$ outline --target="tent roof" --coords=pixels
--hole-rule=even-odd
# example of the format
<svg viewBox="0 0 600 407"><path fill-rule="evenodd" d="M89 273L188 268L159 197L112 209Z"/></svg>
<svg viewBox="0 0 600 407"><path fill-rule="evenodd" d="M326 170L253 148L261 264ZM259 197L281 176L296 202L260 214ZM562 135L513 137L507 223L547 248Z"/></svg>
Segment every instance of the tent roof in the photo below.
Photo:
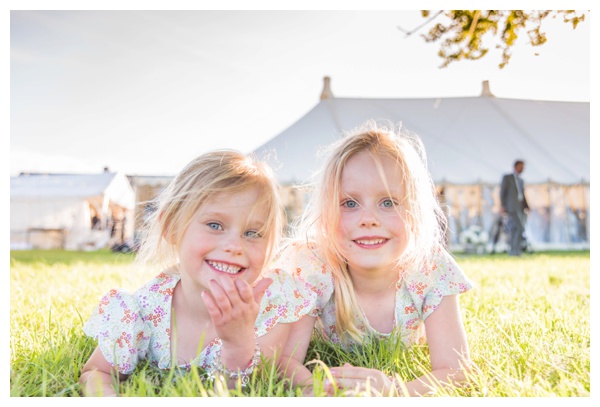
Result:
<svg viewBox="0 0 600 407"><path fill-rule="evenodd" d="M426 148L429 169L436 183L472 184L480 182L497 184L504 173L511 172L514 159L523 159L527 163L522 177L529 183L543 183L550 181L566 184L590 182L590 102L566 102L508 99L493 97L485 88L488 83L484 83L484 92L478 97L402 99L374 99L325 97L311 110L290 127L257 149L254 153L275 152L279 166L277 173L280 183L302 182L320 168L319 149L339 138L341 133L352 129L369 119L402 123L403 127L420 136Z"/></svg>
<svg viewBox="0 0 600 407"><path fill-rule="evenodd" d="M103 195L111 183L118 174L106 172L98 174L23 174L16 177L11 177L11 197L60 197L89 198Z"/></svg>

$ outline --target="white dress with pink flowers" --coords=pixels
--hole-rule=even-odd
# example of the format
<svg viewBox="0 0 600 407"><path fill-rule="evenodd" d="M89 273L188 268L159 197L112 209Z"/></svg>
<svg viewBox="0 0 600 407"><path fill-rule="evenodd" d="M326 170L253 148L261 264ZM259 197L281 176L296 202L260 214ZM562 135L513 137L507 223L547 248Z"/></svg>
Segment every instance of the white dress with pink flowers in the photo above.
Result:
<svg viewBox="0 0 600 407"><path fill-rule="evenodd" d="M180 279L178 274L161 273L132 294L124 290L114 289L104 295L83 328L86 335L97 339L99 347L106 360L122 374L130 374L141 360L146 360L159 369L169 369L171 365L171 306L174 289ZM298 319L288 312L289 308L284 293L293 291L285 286L291 287L295 284L290 275L274 273L271 277L274 281L265 292L255 326L255 338L262 336L278 323L292 322ZM221 338L216 338L204 346L199 355L189 364L178 366L187 370L192 365L206 369L213 365L216 352L221 346Z"/></svg>
<svg viewBox="0 0 600 407"><path fill-rule="evenodd" d="M408 270L400 271L401 277L396 285L394 334L399 336L405 345L421 344L426 342L424 321L438 306L444 296L464 293L472 288L472 284L448 252L441 248L430 262L430 266L420 271ZM319 251L313 247L297 243L284 250L275 262L275 270L280 273L286 272L292 275L296 282L295 293L287 293L289 306L295 307L296 317L306 314L318 317L318 326L324 338L334 343L341 343L336 327L333 274L320 259ZM362 324L358 328L363 332L380 337L386 337L390 335L378 332L370 326ZM358 317L362 310L356 310L358 321L367 319Z"/></svg>

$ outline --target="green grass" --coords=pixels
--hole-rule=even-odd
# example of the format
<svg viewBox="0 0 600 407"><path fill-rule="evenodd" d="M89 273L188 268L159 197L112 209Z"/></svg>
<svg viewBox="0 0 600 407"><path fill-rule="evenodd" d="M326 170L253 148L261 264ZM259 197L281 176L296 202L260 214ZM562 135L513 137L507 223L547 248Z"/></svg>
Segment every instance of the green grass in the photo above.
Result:
<svg viewBox="0 0 600 407"><path fill-rule="evenodd" d="M475 284L475 288L461 297L461 305L475 369L467 386L461 388L439 389L438 396L504 397L543 397L590 396L590 252L571 252L567 253L537 253L514 259L502 254L478 256L458 255L458 262ZM95 347L95 341L83 335L82 326L103 294L111 288L121 287L132 291L151 277L145 273L137 271L132 267L133 255L108 252L12 251L10 262L10 395L16 397L43 396L80 396L77 382L81 368ZM300 394L278 378L271 365L253 374L251 385L246 388L229 390L209 385L196 371L182 377L161 376L146 364L141 364L119 390L123 396L267 396L288 397ZM307 360L318 358L330 366L346 362L398 373L405 381L419 376L429 369L427 347L404 348L399 344L384 342L365 346L357 352L348 352L315 337ZM317 383L325 377L326 370L321 363L310 364Z"/></svg>

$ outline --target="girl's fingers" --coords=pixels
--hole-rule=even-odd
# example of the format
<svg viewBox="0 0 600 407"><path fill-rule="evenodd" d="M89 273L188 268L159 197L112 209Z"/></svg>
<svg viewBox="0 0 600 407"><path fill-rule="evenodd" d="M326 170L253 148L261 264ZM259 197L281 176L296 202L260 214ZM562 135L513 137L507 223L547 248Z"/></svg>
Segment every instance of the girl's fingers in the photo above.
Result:
<svg viewBox="0 0 600 407"><path fill-rule="evenodd" d="M355 391L360 392L365 391L369 389L379 395L383 390L378 384L375 380L352 378L335 378L335 385L327 383L324 390L328 393L333 393L333 389L336 387L339 389L343 389L351 393L347 393L347 395L352 395Z"/></svg>
<svg viewBox="0 0 600 407"><path fill-rule="evenodd" d="M246 307L253 299L251 286L244 280L239 278L233 280L226 276L220 276L219 280L223 289L227 296L232 308L242 307Z"/></svg>
<svg viewBox="0 0 600 407"><path fill-rule="evenodd" d="M232 304L229 299L226 289L220 283L215 280L211 280L209 284L210 284L210 290L213 298L214 298L216 306L219 308L222 314L228 313L232 308Z"/></svg>
<svg viewBox="0 0 600 407"><path fill-rule="evenodd" d="M326 383L326 387L325 391L328 393L332 392L334 388L343 389L350 389L355 390L359 385L359 389L364 386L364 381L350 378L335 378L335 384L331 383L327 381Z"/></svg>
<svg viewBox="0 0 600 407"><path fill-rule="evenodd" d="M210 292L204 291L201 293L201 297L211 318L213 322L219 321L222 317L222 313Z"/></svg>
<svg viewBox="0 0 600 407"><path fill-rule="evenodd" d="M336 367L329 369L332 375L337 378L363 378L367 376L364 373L364 368L354 367L347 363L343 365L345 366Z"/></svg>
<svg viewBox="0 0 600 407"><path fill-rule="evenodd" d="M245 303L250 303L253 299L253 292L252 288L246 281L239 278L235 280L234 284L237 289L237 293L241 301Z"/></svg>
<svg viewBox="0 0 600 407"><path fill-rule="evenodd" d="M330 371L332 375L336 380L343 379L365 381L369 378L372 380L378 380L383 373L379 372L379 371L362 367L355 367L349 364L345 364L344 366L331 368Z"/></svg>
<svg viewBox="0 0 600 407"><path fill-rule="evenodd" d="M214 322L223 322L230 318L236 318L250 310L252 305L257 306L260 302L265 291L272 282L268 277L258 282L254 288L248 284L245 280L239 278L234 280L226 276L222 276L215 280L210 280L210 293L206 292L202 293L202 298L213 321Z"/></svg>
<svg viewBox="0 0 600 407"><path fill-rule="evenodd" d="M379 370L360 367L355 367L349 364L346 364L341 367L333 367L330 371L338 387L340 387L351 390L357 390L362 391L367 389L367 383L369 383L368 387L378 392L386 391L389 386L389 380L385 374Z"/></svg>
<svg viewBox="0 0 600 407"><path fill-rule="evenodd" d="M246 306L255 302L259 304L265 291L272 282L272 279L268 278L263 279L258 282L254 288L244 280L240 278L233 280L227 277L221 277L219 280L221 288L226 295L232 307L241 306Z"/></svg>

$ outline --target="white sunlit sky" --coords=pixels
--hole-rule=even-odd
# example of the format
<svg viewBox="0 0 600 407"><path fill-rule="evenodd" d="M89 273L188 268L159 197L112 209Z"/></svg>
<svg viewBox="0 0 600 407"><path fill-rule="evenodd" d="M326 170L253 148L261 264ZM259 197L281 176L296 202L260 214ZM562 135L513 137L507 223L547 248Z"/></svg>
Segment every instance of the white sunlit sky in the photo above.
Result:
<svg viewBox="0 0 600 407"><path fill-rule="evenodd" d="M186 11L169 10L143 11L128 7L136 2L114 2L129 10L107 9L113 2L94 2L102 8L74 11L68 8L43 11L12 6L10 14L10 175L22 172L101 172L104 167L131 175L175 175L192 157L215 148L233 148L249 153L294 123L318 103L324 76L330 76L333 94L338 97L403 98L478 96L486 79L496 97L547 100L590 101L590 16L575 30L559 18L544 21L548 42L540 47L530 47L523 31L507 67L500 69L501 53L492 46L488 56L479 61L459 61L443 69L437 53L440 45L426 43L421 37L432 24L426 25L409 37L403 32L416 29L426 21L417 10L363 10L359 11L275 10L187 10L188 2L170 2ZM31 2L43 10L45 2Z"/></svg>

